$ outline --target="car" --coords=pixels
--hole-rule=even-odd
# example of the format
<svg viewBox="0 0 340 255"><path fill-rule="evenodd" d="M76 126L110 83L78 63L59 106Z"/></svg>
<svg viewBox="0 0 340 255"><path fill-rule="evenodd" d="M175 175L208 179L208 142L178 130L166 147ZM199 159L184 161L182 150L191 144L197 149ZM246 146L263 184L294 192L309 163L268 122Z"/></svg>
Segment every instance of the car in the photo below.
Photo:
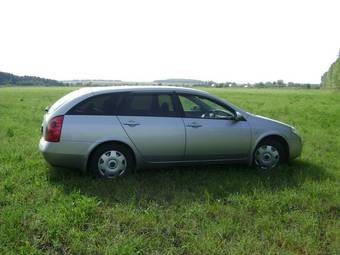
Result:
<svg viewBox="0 0 340 255"><path fill-rule="evenodd" d="M230 103L207 92L190 88L163 86L117 86L115 87L90 87L78 89L64 96L47 109L42 122L42 136L39 143L39 148L47 162L54 166L82 169L84 171L90 171L99 177L112 178L124 175L129 172L148 166L207 164L230 162L254 165L265 170L274 168L279 164L298 157L302 150L302 142L297 130L293 127L275 120L252 114L242 110Z"/></svg>

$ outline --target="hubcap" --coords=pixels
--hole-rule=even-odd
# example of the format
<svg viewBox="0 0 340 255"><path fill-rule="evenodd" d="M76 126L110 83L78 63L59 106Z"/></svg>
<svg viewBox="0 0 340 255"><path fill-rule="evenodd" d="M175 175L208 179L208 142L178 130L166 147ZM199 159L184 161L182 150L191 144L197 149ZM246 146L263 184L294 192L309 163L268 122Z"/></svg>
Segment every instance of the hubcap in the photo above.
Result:
<svg viewBox="0 0 340 255"><path fill-rule="evenodd" d="M121 152L112 150L113 151L108 151L104 153L99 157L98 164L98 168L101 174L106 177L111 178L122 175L126 170L127 164L126 158L125 157Z"/></svg>
<svg viewBox="0 0 340 255"><path fill-rule="evenodd" d="M270 169L276 166L278 163L280 159L280 156L278 150L274 147L270 145L263 145L258 148L257 149L255 153L255 163L263 169Z"/></svg>

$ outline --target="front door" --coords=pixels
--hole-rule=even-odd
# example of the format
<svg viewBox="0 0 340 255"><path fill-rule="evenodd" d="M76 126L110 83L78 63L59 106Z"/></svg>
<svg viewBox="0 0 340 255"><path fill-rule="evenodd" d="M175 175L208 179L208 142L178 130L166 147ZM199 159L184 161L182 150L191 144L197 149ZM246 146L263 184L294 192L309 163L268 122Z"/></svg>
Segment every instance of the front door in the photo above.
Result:
<svg viewBox="0 0 340 255"><path fill-rule="evenodd" d="M186 132L186 143L185 160L219 160L223 159L230 160L240 160L245 159L248 157L250 150L250 128L247 121L235 121L234 118L235 112L230 108L206 98L193 95L187 95L183 94L178 96L180 104L183 109L183 116Z"/></svg>

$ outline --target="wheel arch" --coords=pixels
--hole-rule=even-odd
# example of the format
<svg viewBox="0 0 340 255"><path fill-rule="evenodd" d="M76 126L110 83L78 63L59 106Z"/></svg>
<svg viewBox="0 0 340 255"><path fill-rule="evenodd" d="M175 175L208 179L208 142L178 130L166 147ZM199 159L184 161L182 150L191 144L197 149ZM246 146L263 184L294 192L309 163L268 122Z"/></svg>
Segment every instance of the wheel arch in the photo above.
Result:
<svg viewBox="0 0 340 255"><path fill-rule="evenodd" d="M269 140L274 140L279 142L283 145L285 152L285 161L289 159L289 145L287 141L282 135L276 134L268 134L261 137L256 141L255 146L253 146L250 157L251 159L249 163L252 164L253 160L253 156L256 149L258 145L264 141Z"/></svg>
<svg viewBox="0 0 340 255"><path fill-rule="evenodd" d="M88 153L84 163L83 170L84 172L88 171L88 165L91 157L97 148L101 147L101 146L109 144L114 145L121 145L128 149L132 156L134 161L135 167L137 167L138 161L136 153L130 145L124 142L116 140L105 140L107 141L103 141L96 144L92 147L91 148Z"/></svg>

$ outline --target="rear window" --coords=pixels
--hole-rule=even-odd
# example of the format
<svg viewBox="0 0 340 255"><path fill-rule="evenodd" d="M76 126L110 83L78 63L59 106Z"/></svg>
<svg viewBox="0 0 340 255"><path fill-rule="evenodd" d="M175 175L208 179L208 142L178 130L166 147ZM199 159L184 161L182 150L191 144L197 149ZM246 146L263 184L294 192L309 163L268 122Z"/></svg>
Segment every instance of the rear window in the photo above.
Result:
<svg viewBox="0 0 340 255"><path fill-rule="evenodd" d="M121 103L123 97L123 93L112 93L108 94L105 94L94 96L83 101L78 104L71 109L67 114L70 115L114 115L116 112L120 103Z"/></svg>
<svg viewBox="0 0 340 255"><path fill-rule="evenodd" d="M60 107L67 102L68 102L76 98L85 94L87 94L90 92L89 89L90 88L82 88L69 93L62 97L58 100L48 109L48 113L52 113L58 109Z"/></svg>

